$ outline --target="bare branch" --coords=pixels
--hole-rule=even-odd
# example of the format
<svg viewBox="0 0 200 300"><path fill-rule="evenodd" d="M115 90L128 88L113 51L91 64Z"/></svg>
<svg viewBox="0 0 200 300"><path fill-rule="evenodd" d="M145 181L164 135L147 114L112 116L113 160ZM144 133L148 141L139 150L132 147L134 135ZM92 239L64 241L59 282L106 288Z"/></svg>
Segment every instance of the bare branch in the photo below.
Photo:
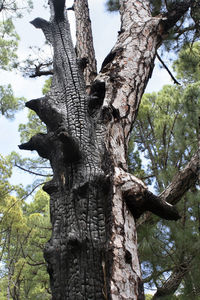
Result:
<svg viewBox="0 0 200 300"><path fill-rule="evenodd" d="M15 163L15 166L20 169L24 171L34 175L46 177L52 176L54 175L50 174L47 175L35 172L32 171L22 167Z"/></svg>
<svg viewBox="0 0 200 300"><path fill-rule="evenodd" d="M175 84L180 85L181 85L176 79L171 72L167 66L161 58L157 52L156 55L158 59L166 70L167 70L168 73L174 82Z"/></svg>
<svg viewBox="0 0 200 300"><path fill-rule="evenodd" d="M190 258L185 259L185 261L181 262L180 265L176 266L173 271L171 275L166 281L163 285L162 287L158 288L152 299L152 300L156 300L161 298L160 297L171 295L176 291L180 284L184 276L188 271L190 269L190 265L192 261L193 257L188 257Z"/></svg>
<svg viewBox="0 0 200 300"><path fill-rule="evenodd" d="M86 0L79 1L75 0L74 2L73 9L75 14L76 22L76 40L77 38L76 47L77 56L80 60L84 59L85 62L87 62L84 67L83 73L85 78L86 86L90 86L91 82L93 81L97 74L97 70L93 40L91 24L89 13L88 1Z"/></svg>
<svg viewBox="0 0 200 300"><path fill-rule="evenodd" d="M185 167L185 168L177 173L168 187L159 195L161 199L169 203L174 204L178 203L178 202L185 193L197 182L198 176L198 163L199 159L198 157L198 153L195 153L192 157L190 161Z"/></svg>

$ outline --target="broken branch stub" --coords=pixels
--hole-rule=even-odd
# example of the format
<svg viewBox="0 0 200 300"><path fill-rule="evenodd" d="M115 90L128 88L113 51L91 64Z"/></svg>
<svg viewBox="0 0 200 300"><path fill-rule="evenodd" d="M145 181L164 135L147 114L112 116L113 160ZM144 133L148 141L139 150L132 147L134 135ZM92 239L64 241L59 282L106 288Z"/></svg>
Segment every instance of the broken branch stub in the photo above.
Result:
<svg viewBox="0 0 200 300"><path fill-rule="evenodd" d="M125 201L129 209L132 214L136 219L140 217L144 212L149 211L162 218L168 220L177 220L181 218L176 208L172 205L163 200L158 196L155 195L149 191L142 181L137 178L131 174L126 172L119 168L115 168L116 172L115 171L116 176L115 180L117 184L121 186L121 190Z"/></svg>

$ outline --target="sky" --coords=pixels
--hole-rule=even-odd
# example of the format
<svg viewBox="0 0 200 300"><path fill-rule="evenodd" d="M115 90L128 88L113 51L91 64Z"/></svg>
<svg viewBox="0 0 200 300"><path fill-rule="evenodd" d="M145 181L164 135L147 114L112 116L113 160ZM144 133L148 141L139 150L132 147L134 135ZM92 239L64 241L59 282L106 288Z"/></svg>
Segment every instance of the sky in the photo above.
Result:
<svg viewBox="0 0 200 300"><path fill-rule="evenodd" d="M99 69L102 62L113 46L117 38L117 33L120 27L120 19L118 13L110 13L106 12L105 4L105 0L89 0L90 14L92 22L92 26L94 39L94 43L98 65ZM35 28L29 22L38 16L48 20L49 16L48 9L44 9L43 6L44 1L38 0L33 0L34 8L32 12L21 19L15 21L16 29L21 39L19 45L18 55L20 60L25 60L30 53L29 46L35 46L44 47L45 40L42 31ZM28 101L42 96L42 88L46 78L31 79L23 76L19 71L10 72L0 71L0 81L1 85L11 83L16 97L25 97ZM20 139L18 131L18 127L20 123L26 123L26 117L28 109L24 108L21 112L17 113L14 121L10 121L1 116L0 119L0 153L3 155L7 155L12 151L16 151L25 156L30 156L30 151L19 151L18 146L20 143ZM168 73L156 65L152 78L149 83L146 91L150 92L160 90L163 85L166 84L171 83ZM30 177L18 170L15 170L13 179L15 184L23 182L30 183L31 179ZM69 10L69 18L71 25L72 36L75 43L75 28L73 12ZM73 1L71 0L67 0L67 7L72 7Z"/></svg>

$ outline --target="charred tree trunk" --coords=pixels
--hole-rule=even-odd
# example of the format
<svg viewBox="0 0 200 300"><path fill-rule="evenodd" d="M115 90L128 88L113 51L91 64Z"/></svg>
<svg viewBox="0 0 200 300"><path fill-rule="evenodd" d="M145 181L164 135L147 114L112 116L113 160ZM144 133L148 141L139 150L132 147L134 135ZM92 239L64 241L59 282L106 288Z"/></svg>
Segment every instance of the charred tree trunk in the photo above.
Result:
<svg viewBox="0 0 200 300"><path fill-rule="evenodd" d="M82 300L125 299L140 300L144 299L140 270L137 252L137 238L134 217L146 210L150 210L167 219L178 219L178 214L172 205L167 204L150 193L142 182L133 176L127 173L127 152L130 133L137 113L142 95L152 71L157 48L161 42L164 29L162 17L152 18L149 7L149 1L135 1L127 0L121 1L121 17L122 25L118 40L104 62L100 73L92 85L88 97L83 76L83 69L78 60L72 44L64 0L50 0L52 16L50 22L37 18L31 23L37 28L41 28L54 49L54 72L51 90L44 98L31 100L26 105L37 113L40 118L47 126L47 134L37 134L28 142L20 146L21 149L32 150L37 150L40 156L49 159L53 170L53 180L45 184L44 189L50 196L51 223L53 228L51 240L46 245L44 253L48 266L53 300ZM76 12L80 19L80 3L87 9L87 1L75 1ZM79 35L77 39L84 41L88 36ZM89 73L96 72L95 63ZM90 84L92 79L85 74ZM89 16L85 10L84 16ZM94 54L91 59L94 63ZM82 54L78 53L80 59Z"/></svg>

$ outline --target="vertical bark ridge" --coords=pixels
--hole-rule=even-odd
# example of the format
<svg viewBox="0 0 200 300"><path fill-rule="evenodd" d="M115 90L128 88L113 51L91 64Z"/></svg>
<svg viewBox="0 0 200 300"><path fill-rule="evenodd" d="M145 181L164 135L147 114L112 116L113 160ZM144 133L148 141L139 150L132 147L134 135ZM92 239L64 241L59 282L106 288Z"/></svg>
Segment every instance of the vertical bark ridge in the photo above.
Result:
<svg viewBox="0 0 200 300"><path fill-rule="evenodd" d="M97 78L100 82L105 82L105 96L102 110L107 117L106 112L110 112L109 122L107 122L106 139L106 146L110 153L112 162L115 167L114 178L114 186L112 204L112 213L113 221L111 241L113 249L113 262L111 280L111 299L133 299L133 300L144 299L144 295L141 288L141 276L137 251L137 238L135 222L123 201L122 192L120 188L117 184L118 180L118 169L121 168L127 172L127 157L129 138L130 134L139 106L144 90L153 70L156 50L162 38L158 35L161 19L152 17L149 8L149 1L136 1L124 0L120 2L121 4L121 30L117 41L110 54L105 60L101 71ZM119 292L121 296L118 298Z"/></svg>
<svg viewBox="0 0 200 300"><path fill-rule="evenodd" d="M76 0L74 2L74 8L76 23L76 48L77 56L84 64L85 62L84 70L83 72L86 84L86 87L90 87L91 83L95 78L97 74L97 68L95 56L95 52L93 42L93 40L91 22L89 14L88 0L84 0L80 1Z"/></svg>

